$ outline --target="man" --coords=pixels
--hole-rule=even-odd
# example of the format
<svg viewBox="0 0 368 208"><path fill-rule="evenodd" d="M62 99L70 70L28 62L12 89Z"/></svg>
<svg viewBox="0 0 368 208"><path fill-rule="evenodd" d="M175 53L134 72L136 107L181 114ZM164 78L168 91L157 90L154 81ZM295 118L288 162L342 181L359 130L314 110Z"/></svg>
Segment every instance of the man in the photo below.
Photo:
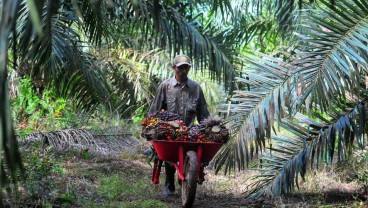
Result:
<svg viewBox="0 0 368 208"><path fill-rule="evenodd" d="M174 59L172 68L175 74L175 76L164 81L159 85L158 90L150 108L149 113L154 113L161 110L166 110L180 115L188 128L192 127L196 117L199 123L205 118L209 117L209 113L202 89L198 83L188 78L188 73L191 67L191 61L189 57L185 55L177 55ZM175 186L174 182L175 168L170 164L165 162L165 167L166 177L164 195L172 195L175 191Z"/></svg>

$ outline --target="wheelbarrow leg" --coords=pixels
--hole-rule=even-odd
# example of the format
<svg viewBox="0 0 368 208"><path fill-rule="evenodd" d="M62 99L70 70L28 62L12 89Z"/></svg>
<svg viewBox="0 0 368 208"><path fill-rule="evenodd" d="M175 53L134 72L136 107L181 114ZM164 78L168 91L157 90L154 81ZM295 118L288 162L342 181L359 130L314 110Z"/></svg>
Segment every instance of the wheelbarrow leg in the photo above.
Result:
<svg viewBox="0 0 368 208"><path fill-rule="evenodd" d="M197 167L198 165L197 172L198 170L197 174L198 184L202 184L204 180L204 174L203 170L204 171L203 167L201 163L202 162L201 160L203 152L202 145L199 145L197 149L197 163L198 161Z"/></svg>
<svg viewBox="0 0 368 208"><path fill-rule="evenodd" d="M177 169L178 173L178 178L182 181L186 180L184 178L183 172L184 174L184 164L183 166L184 162L184 149L182 145L180 145L179 148L179 166L178 164L174 164L174 167Z"/></svg>
<svg viewBox="0 0 368 208"><path fill-rule="evenodd" d="M198 180L198 184L203 184L204 180L205 182L205 177L206 173L204 171L204 167L205 166L201 165L199 171Z"/></svg>
<svg viewBox="0 0 368 208"><path fill-rule="evenodd" d="M153 170L152 179L153 184L158 184L159 182L159 178L160 174L163 161L158 159L159 158L155 158L154 161L154 166Z"/></svg>

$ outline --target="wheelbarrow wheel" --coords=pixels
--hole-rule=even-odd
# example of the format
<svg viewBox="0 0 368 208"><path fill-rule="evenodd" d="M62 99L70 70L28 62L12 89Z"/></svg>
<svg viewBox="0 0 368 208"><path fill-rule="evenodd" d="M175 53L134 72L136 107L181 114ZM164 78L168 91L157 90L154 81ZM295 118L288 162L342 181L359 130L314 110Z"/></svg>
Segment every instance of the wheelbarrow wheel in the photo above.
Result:
<svg viewBox="0 0 368 208"><path fill-rule="evenodd" d="M185 180L182 183L181 190L182 188L182 203L183 207L187 208L188 207L192 207L193 204L195 199L197 183L197 174L198 164L196 152L192 151L187 151L186 156L184 164L184 176Z"/></svg>

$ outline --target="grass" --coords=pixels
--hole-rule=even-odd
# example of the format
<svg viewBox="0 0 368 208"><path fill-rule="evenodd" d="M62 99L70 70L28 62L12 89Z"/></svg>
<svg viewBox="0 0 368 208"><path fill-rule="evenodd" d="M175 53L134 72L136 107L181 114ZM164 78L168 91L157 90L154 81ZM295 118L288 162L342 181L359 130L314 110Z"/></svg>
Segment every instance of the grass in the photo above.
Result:
<svg viewBox="0 0 368 208"><path fill-rule="evenodd" d="M140 196L146 197L144 196L148 194L153 195L152 191L149 186L152 184L147 183L146 179L142 180L142 178L129 178L129 176L125 174L115 174L110 176L104 177L101 179L101 183L98 189L98 194L110 200L118 199L141 198ZM152 193L146 193L151 192Z"/></svg>
<svg viewBox="0 0 368 208"><path fill-rule="evenodd" d="M91 155L87 157L77 152L54 152L50 150L43 152L37 149L33 151L23 152L24 162L33 172L27 175L34 177L19 184L19 197L15 200L6 199L6 203L11 207L18 207L22 206L31 207L120 207L128 208L181 207L180 188L177 184L177 193L172 197L164 197L161 193L163 189L164 173L161 173L160 184L156 185L151 183L151 168L143 154L130 155L124 152L119 158L114 158ZM349 181L343 180L345 173L341 176L338 172L327 169L308 175L305 182L300 183L300 189L287 196L277 198L272 200L266 199L249 200L245 198L245 194L251 181L247 179L256 174L254 171L238 172L228 176L214 174L212 170L207 169L204 183L197 188L195 207L301 207L368 207L366 200L366 195L362 195L362 191L355 181ZM30 192L27 187L38 187L37 194Z"/></svg>

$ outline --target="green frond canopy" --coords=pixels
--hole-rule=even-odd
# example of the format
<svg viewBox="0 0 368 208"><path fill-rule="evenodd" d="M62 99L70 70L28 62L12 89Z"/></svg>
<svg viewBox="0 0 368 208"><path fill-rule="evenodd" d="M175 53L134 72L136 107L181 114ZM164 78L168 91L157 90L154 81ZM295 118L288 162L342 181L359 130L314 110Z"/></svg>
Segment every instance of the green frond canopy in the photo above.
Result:
<svg viewBox="0 0 368 208"><path fill-rule="evenodd" d="M151 51L143 52L132 49L126 49L119 45L110 46L97 49L92 53L97 60L98 66L104 73L104 79L106 79L110 89L111 89L110 99L114 106L117 106L116 111L125 118L130 117L132 112L142 105L148 105L154 98L157 87L161 80L160 78L167 78L171 75L167 69L167 65L162 63L167 62L167 55L164 51L156 49Z"/></svg>
<svg viewBox="0 0 368 208"><path fill-rule="evenodd" d="M79 34L77 16L72 12L73 8L70 3L63 2L61 5L49 3L46 6L41 4L39 9L41 25L41 34L35 33L34 32L30 18L31 12L25 3L21 4L16 31L13 35L18 41L11 41L16 54L18 51L20 55L16 61L20 64L15 66L16 71L23 76L28 74L34 82L36 87L40 90L51 85L56 85L61 95L69 97L76 100L77 105L88 108L99 103L108 102L109 89L100 69L95 66L93 58L81 48L82 42L81 38ZM90 34L90 38L95 40L99 34Z"/></svg>
<svg viewBox="0 0 368 208"><path fill-rule="evenodd" d="M233 64L236 53L231 44L224 42L225 33L221 32L212 33L213 31L204 29L199 23L201 20L200 16L194 17L184 17L180 6L170 3L164 4L157 1L153 2L143 1L136 3L129 1L123 1L115 3L118 5L123 2L126 7L118 7L117 13L121 14L120 23L117 27L122 29L124 34L129 34L133 35L142 42L140 47L148 47L152 46L164 48L171 52L173 58L177 54L185 53L193 59L194 65L194 69L203 70L206 68L212 73L212 77L225 84L226 89L234 89L233 79L237 74Z"/></svg>

